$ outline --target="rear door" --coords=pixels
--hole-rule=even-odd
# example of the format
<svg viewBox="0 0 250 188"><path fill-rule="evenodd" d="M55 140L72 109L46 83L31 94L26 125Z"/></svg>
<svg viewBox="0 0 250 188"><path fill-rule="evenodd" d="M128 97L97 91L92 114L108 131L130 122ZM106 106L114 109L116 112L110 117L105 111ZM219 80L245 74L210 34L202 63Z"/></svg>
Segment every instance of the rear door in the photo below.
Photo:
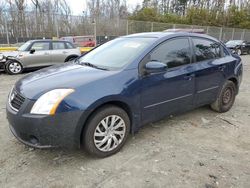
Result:
<svg viewBox="0 0 250 188"><path fill-rule="evenodd" d="M164 72L147 75L142 75L141 82L141 104L142 120L143 124L158 120L162 118L167 115L173 114L179 112L192 108L193 104L195 82L194 77L194 70L191 63L191 55L190 42L188 37L182 37L169 40L160 45L148 55L144 59L140 66L140 67L144 67L147 62L152 61L158 61L166 64L169 68Z"/></svg>
<svg viewBox="0 0 250 188"><path fill-rule="evenodd" d="M65 42L61 41L52 41L52 46L51 55L52 63L55 64L64 63L66 58L69 56L69 52L66 48Z"/></svg>
<svg viewBox="0 0 250 188"><path fill-rule="evenodd" d="M48 41L36 41L38 42L33 42L33 43L30 48L30 50L34 50L33 54L32 52L31 54L30 52L22 58L24 63L25 67L35 67L46 66L51 65L50 48L50 42Z"/></svg>
<svg viewBox="0 0 250 188"><path fill-rule="evenodd" d="M227 61L223 55L223 52L221 44L215 41L209 39L197 37L192 37L195 60L196 76L196 83L195 87L196 91L195 98L195 105L198 106L211 103L215 100L222 84L223 84L225 80L225 76L224 72L226 71L227 67Z"/></svg>

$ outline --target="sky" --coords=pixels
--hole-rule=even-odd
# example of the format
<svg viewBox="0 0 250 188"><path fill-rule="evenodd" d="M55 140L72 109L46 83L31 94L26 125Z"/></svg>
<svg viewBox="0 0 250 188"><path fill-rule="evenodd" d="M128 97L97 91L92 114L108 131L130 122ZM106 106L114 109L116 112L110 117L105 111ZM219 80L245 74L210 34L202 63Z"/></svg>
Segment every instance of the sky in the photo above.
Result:
<svg viewBox="0 0 250 188"><path fill-rule="evenodd" d="M82 13L86 8L87 0L67 0L67 1L70 6L72 10L72 14L74 15L78 15L82 14ZM127 2L129 9L133 9L137 4L141 4L143 0L127 0Z"/></svg>

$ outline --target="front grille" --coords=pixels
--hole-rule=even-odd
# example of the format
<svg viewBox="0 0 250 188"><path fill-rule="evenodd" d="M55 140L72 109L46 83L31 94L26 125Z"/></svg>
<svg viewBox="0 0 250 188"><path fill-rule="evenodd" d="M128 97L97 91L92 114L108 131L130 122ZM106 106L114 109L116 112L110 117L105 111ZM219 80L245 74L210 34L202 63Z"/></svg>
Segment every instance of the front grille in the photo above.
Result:
<svg viewBox="0 0 250 188"><path fill-rule="evenodd" d="M13 109L17 111L21 108L22 105L25 100L25 98L20 94L14 90L13 89L9 97L10 104Z"/></svg>

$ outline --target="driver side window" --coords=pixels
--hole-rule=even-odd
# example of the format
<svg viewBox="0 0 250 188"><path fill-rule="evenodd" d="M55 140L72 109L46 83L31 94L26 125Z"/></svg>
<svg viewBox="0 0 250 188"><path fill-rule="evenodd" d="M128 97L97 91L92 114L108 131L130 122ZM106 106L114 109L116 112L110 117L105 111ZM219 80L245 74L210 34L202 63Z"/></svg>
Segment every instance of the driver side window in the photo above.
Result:
<svg viewBox="0 0 250 188"><path fill-rule="evenodd" d="M36 50L34 51L38 51L49 50L50 48L50 43L48 42L37 42L33 43L33 44L31 48L32 49Z"/></svg>
<svg viewBox="0 0 250 188"><path fill-rule="evenodd" d="M180 66L191 63L191 56L189 40L188 38L176 38L178 39L173 39L165 42L158 47L151 53L150 57L150 61L158 61L166 64L168 68L172 68Z"/></svg>

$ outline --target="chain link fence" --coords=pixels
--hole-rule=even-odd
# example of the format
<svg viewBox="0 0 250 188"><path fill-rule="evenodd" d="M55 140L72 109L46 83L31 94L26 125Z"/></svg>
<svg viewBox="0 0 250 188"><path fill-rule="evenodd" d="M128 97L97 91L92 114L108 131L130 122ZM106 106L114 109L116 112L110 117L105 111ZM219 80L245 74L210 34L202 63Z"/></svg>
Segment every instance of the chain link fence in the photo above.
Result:
<svg viewBox="0 0 250 188"><path fill-rule="evenodd" d="M152 22L139 21L119 19L109 19L105 18L93 19L82 16L72 16L42 13L44 14L30 13L23 13L21 17L19 13L13 12L10 14L0 15L0 42L1 46L6 45L18 45L18 43L22 43L32 39L54 38L53 37L58 38L68 36L82 36L91 35L95 37L97 41L97 44L116 37L135 33L163 31L169 29L176 29L180 28L193 29L201 29L206 33L222 41L227 41L232 39L239 40L245 40L250 41L250 30L235 28L231 28L207 26L188 25Z"/></svg>

